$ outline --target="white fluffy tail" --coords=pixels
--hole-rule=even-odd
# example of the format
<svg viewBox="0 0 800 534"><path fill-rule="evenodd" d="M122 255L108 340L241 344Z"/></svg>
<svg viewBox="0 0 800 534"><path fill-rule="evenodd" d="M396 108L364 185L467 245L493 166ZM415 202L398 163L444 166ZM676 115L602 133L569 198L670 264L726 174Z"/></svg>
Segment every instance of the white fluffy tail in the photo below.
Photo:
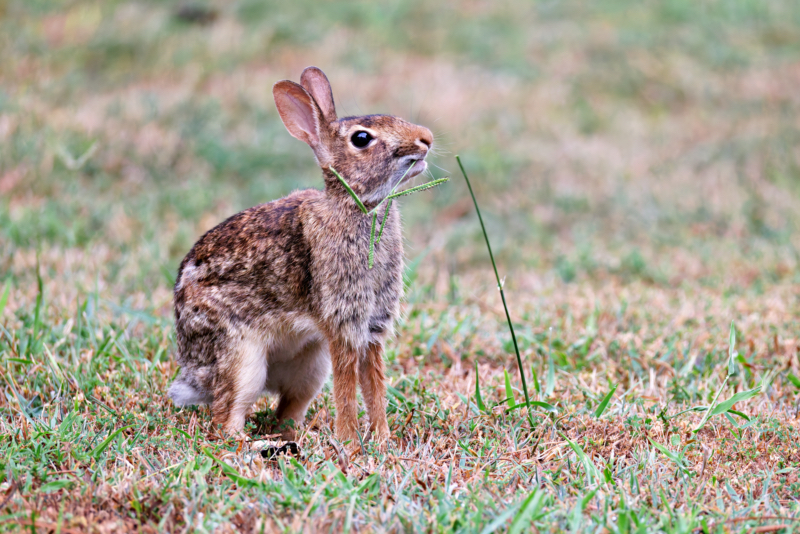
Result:
<svg viewBox="0 0 800 534"><path fill-rule="evenodd" d="M188 383L182 374L174 381L169 390L169 395L176 406L182 406L204 404L210 404L213 400L213 396L208 392L200 390Z"/></svg>

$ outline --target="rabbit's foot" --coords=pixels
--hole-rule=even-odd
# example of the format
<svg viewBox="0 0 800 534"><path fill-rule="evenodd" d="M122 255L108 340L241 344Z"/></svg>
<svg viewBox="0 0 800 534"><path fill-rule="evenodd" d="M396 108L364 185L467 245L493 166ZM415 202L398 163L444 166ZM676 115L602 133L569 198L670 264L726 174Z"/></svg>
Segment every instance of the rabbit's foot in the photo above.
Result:
<svg viewBox="0 0 800 534"><path fill-rule="evenodd" d="M386 452L388 448L388 443L390 439L390 435L389 431L388 426L385 420L381 423L383 424L378 424L372 431L372 439L380 452Z"/></svg>
<svg viewBox="0 0 800 534"><path fill-rule="evenodd" d="M358 434L358 428L356 424L345 424L345 421L341 421L337 418L335 433L337 440L347 449L348 453L352 454L361 450L361 440Z"/></svg>
<svg viewBox="0 0 800 534"><path fill-rule="evenodd" d="M363 451L360 440L356 437L355 439L349 441L343 445L348 454L350 458L360 455Z"/></svg>

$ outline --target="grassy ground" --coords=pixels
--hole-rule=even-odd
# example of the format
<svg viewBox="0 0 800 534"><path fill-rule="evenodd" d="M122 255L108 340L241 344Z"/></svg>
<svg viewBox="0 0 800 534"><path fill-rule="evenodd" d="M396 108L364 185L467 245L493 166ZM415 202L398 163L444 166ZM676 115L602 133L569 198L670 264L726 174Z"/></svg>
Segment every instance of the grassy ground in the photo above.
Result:
<svg viewBox="0 0 800 534"><path fill-rule="evenodd" d="M209 5L217 16L202 23L182 21L173 2L0 1L0 389L0 530L49 532L184 531L512 531L545 530L706 532L799 531L800 251L800 4L793 0L486 2L282 2L247 0ZM404 200L408 263L405 314L388 349L392 441L387 454L340 455L331 440L332 402L329 387L313 402L298 456L266 461L251 444L214 440L208 409L175 410L165 394L175 368L170 288L179 261L200 234L236 211L321 182L308 149L284 132L269 91L276 80L296 77L309 63L323 67L331 79L341 115L387 111L432 127L441 150L433 175L453 175L451 184ZM460 152L472 177L500 263L533 397L555 409L535 408L532 428L523 409L508 409L504 370L520 403L518 371L477 221L452 155ZM735 369L716 402L761 386L758 395L732 407L743 415L715 415L694 433L705 412L684 410L710 405L727 376L731 320L736 325ZM255 440L261 437L255 420L248 427ZM268 415L270 398L258 405Z"/></svg>

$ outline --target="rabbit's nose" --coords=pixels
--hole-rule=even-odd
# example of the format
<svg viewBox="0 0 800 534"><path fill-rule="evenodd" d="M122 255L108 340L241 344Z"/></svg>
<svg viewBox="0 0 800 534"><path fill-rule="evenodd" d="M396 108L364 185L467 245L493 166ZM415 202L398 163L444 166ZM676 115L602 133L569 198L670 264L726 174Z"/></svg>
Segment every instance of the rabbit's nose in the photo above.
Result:
<svg viewBox="0 0 800 534"><path fill-rule="evenodd" d="M420 126L416 143L421 149L424 145L426 153L429 150L433 143L433 136L432 132L428 129Z"/></svg>

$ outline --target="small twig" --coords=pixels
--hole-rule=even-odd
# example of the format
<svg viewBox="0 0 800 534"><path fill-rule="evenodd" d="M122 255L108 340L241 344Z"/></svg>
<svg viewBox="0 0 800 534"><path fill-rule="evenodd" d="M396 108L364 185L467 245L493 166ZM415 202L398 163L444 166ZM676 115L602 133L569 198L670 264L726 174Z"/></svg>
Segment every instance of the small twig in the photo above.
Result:
<svg viewBox="0 0 800 534"><path fill-rule="evenodd" d="M104 403L90 394L85 396L86 399L96 404L108 412L116 417L119 417L116 411L115 411L109 407Z"/></svg>
<svg viewBox="0 0 800 534"><path fill-rule="evenodd" d="M337 460L341 471L346 475L349 462L349 456L345 448L334 439L331 437L330 442L334 449L337 455Z"/></svg>
<svg viewBox="0 0 800 534"><path fill-rule="evenodd" d="M18 488L18 483L15 479L11 484L11 485L5 497L0 505L0 510L3 509L13 496Z"/></svg>

